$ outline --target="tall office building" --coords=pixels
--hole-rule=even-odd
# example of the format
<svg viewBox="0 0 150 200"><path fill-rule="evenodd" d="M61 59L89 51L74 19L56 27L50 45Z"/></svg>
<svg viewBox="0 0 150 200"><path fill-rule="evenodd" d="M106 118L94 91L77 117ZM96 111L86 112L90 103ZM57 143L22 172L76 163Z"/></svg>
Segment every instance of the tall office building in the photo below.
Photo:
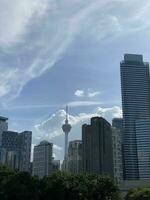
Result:
<svg viewBox="0 0 150 200"><path fill-rule="evenodd" d="M70 171L72 173L80 173L82 170L82 141L80 140L73 140L75 141L71 141L69 142L68 155L68 171Z"/></svg>
<svg viewBox="0 0 150 200"><path fill-rule="evenodd" d="M40 144L34 147L33 162L33 175L40 176L38 177L43 178L45 176L49 176L52 172L53 164L52 166L53 159L52 154L52 150L53 144L48 142L49 141L42 141Z"/></svg>
<svg viewBox="0 0 150 200"><path fill-rule="evenodd" d="M144 119L144 118L142 119L137 119L135 123L136 134L137 150L138 163L139 177L140 180L150 180L150 118Z"/></svg>
<svg viewBox="0 0 150 200"><path fill-rule="evenodd" d="M52 172L55 172L60 170L60 160L54 160L54 159L53 157L52 164Z"/></svg>
<svg viewBox="0 0 150 200"><path fill-rule="evenodd" d="M140 174L139 163L145 164L142 160L143 158L139 156L138 151L143 151L140 149L140 145L145 145L144 140L150 139L143 136L148 134L149 130L148 123L150 116L150 85L149 68L149 64L144 62L142 55L126 54L125 53L124 58L120 65L121 71L121 79L122 97L123 119L124 120L123 125L123 143L124 159L125 179L130 180L140 179ZM147 171L147 167L143 167L142 171ZM147 161L150 162L150 156ZM145 153L147 156L147 149ZM138 146L136 145L138 141Z"/></svg>
<svg viewBox="0 0 150 200"><path fill-rule="evenodd" d="M32 132L30 131L25 131L19 134L20 146L21 153L20 162L20 171L23 171L30 172L30 167L31 151L32 136Z"/></svg>
<svg viewBox="0 0 150 200"><path fill-rule="evenodd" d="M91 123L90 125L84 124L82 127L82 147L83 171L86 172L98 174L103 175L108 175L113 176L113 160L112 141L112 133L111 126L106 120L101 117L94 117L91 119Z"/></svg>
<svg viewBox="0 0 150 200"><path fill-rule="evenodd" d="M2 143L2 135L3 131L7 131L8 129L8 118L0 116L0 164L2 161L1 162L2 158L2 147L1 149Z"/></svg>
<svg viewBox="0 0 150 200"><path fill-rule="evenodd" d="M113 118L112 121L112 126L118 129L122 132L123 132L123 118Z"/></svg>
<svg viewBox="0 0 150 200"><path fill-rule="evenodd" d="M123 172L122 157L122 137L121 139L122 132L118 129L114 127L112 127L112 135L113 151L113 158L114 174L114 178L116 182L119 182L123 180Z"/></svg>
<svg viewBox="0 0 150 200"><path fill-rule="evenodd" d="M112 121L112 127L113 143L113 155L114 163L113 161L114 165L114 177L117 181L118 182L124 179L124 167L123 169L124 165L123 148L123 118L113 118Z"/></svg>
<svg viewBox="0 0 150 200"><path fill-rule="evenodd" d="M10 131L4 131L2 134L2 156L1 160L2 164L3 164L7 165L13 169L17 169L17 170L29 172L30 168L30 164L31 146L31 142L32 132L28 131L21 133Z"/></svg>

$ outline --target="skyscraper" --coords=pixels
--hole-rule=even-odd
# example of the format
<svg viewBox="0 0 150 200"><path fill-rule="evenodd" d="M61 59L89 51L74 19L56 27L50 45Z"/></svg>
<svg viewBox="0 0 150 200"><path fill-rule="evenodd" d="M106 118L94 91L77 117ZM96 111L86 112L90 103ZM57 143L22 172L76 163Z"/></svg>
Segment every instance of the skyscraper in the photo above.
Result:
<svg viewBox="0 0 150 200"><path fill-rule="evenodd" d="M42 177L47 176L51 174L52 172L52 161L53 163L52 150L53 144L48 142L49 141L44 141L40 142L40 144L34 147L33 162L33 175L36 175L40 177L40 178L44 178Z"/></svg>
<svg viewBox="0 0 150 200"><path fill-rule="evenodd" d="M112 126L120 130L121 134L123 131L123 119L121 118L113 118L112 121Z"/></svg>
<svg viewBox="0 0 150 200"><path fill-rule="evenodd" d="M122 102L123 114L123 143L124 159L125 179L132 180L140 178L139 171L139 163L141 158L138 157L137 146L137 133L138 135L138 141L140 141L140 137L142 137L143 132L149 131L144 124L144 120L150 119L150 85L149 68L149 64L144 62L142 55L126 54L125 53L124 58L120 65L121 73ZM142 122L138 122L141 118Z"/></svg>
<svg viewBox="0 0 150 200"><path fill-rule="evenodd" d="M8 118L0 116L0 164L2 161L2 151L3 153L2 146L2 135L3 131L7 131L8 129Z"/></svg>
<svg viewBox="0 0 150 200"><path fill-rule="evenodd" d="M121 134L122 134L120 130L121 129L118 129L114 127L112 127L112 135L113 151L113 158L114 174L114 178L117 182L121 182L119 181L123 180L123 172L122 157L122 143Z"/></svg>
<svg viewBox="0 0 150 200"><path fill-rule="evenodd" d="M123 162L124 164L123 149L123 118L113 118L112 121L112 129L113 145L113 157L114 163L113 161L114 165L114 177L117 181L118 182L122 180L123 180L124 176L124 168L123 170L124 165Z"/></svg>
<svg viewBox="0 0 150 200"><path fill-rule="evenodd" d="M21 171L24 171L29 172L30 168L30 162L31 148L31 144L32 132L28 131L23 132L21 133L10 131L4 131L2 134L2 157L1 161L3 165L4 164L7 165L13 169L17 169Z"/></svg>
<svg viewBox="0 0 150 200"><path fill-rule="evenodd" d="M20 144L21 148L20 146L21 151L20 164L20 171L24 171L28 172L30 171L30 167L31 151L31 146L32 136L32 132L30 131L25 131L19 134L20 140L19 138L20 142Z"/></svg>
<svg viewBox="0 0 150 200"><path fill-rule="evenodd" d="M71 141L69 142L68 155L68 171L70 171L72 173L80 173L82 169L82 141L80 140L73 140L75 141Z"/></svg>
<svg viewBox="0 0 150 200"><path fill-rule="evenodd" d="M103 175L108 175L113 176L113 160L112 141L112 133L111 126L106 120L101 117L94 117L90 119L92 120L90 125L84 124L82 127L82 149L83 155L82 153L83 165L83 171L86 172Z"/></svg>

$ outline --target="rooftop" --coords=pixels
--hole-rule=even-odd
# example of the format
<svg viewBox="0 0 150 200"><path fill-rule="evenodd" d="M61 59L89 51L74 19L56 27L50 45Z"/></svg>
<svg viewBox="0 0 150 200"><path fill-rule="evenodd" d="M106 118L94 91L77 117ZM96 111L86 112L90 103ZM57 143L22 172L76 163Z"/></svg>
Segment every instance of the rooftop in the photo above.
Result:
<svg viewBox="0 0 150 200"><path fill-rule="evenodd" d="M1 116L0 117L0 121L7 121L8 119L8 118Z"/></svg>
<svg viewBox="0 0 150 200"><path fill-rule="evenodd" d="M148 62L144 62L143 60L143 56L138 54L124 54L124 59L121 63L121 65L122 65L126 64L124 65L141 66L141 65L144 66L149 66L149 63Z"/></svg>

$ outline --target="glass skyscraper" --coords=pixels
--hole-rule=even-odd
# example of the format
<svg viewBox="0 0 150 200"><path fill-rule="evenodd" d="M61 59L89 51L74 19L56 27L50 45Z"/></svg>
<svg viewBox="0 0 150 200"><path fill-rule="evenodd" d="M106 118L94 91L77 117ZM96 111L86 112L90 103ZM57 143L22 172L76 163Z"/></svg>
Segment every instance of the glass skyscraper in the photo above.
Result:
<svg viewBox="0 0 150 200"><path fill-rule="evenodd" d="M150 85L149 68L149 64L144 62L142 55L126 54L125 53L124 58L120 65L121 71L121 79L122 97L123 119L123 139L124 165L124 169L125 179L130 180L142 179L140 173L140 165L144 165L140 163L143 162L139 156L139 152L141 143L141 137L143 137L143 140L149 140L150 137L146 138L144 135L148 135L147 131L150 133L149 127L144 125L144 120L147 121L150 117ZM145 152L145 156L147 154L148 148ZM143 166L142 170L147 170ZM147 161L150 162L150 156Z"/></svg>

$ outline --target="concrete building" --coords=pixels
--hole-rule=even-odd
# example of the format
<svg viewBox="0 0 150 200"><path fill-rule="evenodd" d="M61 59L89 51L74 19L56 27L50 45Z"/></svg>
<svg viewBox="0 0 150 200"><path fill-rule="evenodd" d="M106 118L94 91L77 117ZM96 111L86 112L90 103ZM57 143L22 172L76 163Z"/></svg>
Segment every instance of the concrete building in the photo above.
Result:
<svg viewBox="0 0 150 200"><path fill-rule="evenodd" d="M112 134L113 150L113 157L114 173L114 178L117 183L118 183L123 180L123 173L122 158L122 143L121 134L122 134L120 130L114 127L112 127Z"/></svg>
<svg viewBox="0 0 150 200"><path fill-rule="evenodd" d="M138 154L137 149L137 144L136 137L138 137L138 148L140 144L145 145L141 138L143 137L143 140L147 140L146 145L149 139L143 136L147 134L149 127L144 125L143 122L139 122L139 119L143 121L143 119L147 121L150 117L150 85L149 68L149 64L144 62L142 55L126 54L125 53L124 58L120 65L121 73L122 102L123 114L123 144L124 165L124 169L125 179L130 180L135 180L140 178L139 171L139 163L143 164L142 170L147 171L147 166L144 167L144 163L141 158ZM146 148L145 155L150 151ZM149 158L146 162L150 162ZM137 135L136 132L136 127L137 129Z"/></svg>
<svg viewBox="0 0 150 200"><path fill-rule="evenodd" d="M123 119L121 118L113 118L112 121L112 129L113 145L113 155L114 171L114 177L117 182L118 182L122 181L124 177L123 172L123 143L122 139L123 133Z"/></svg>
<svg viewBox="0 0 150 200"><path fill-rule="evenodd" d="M84 124L82 127L82 149L83 155L82 153L83 159L83 171L86 172L103 175L108 175L113 177L113 160L112 141L112 133L111 126L104 118L100 117L94 117L91 119L91 123L90 125Z"/></svg>
<svg viewBox="0 0 150 200"><path fill-rule="evenodd" d="M52 150L53 144L48 142L49 141L42 141L40 144L34 147L33 160L33 175L40 176L38 177L43 178L45 176L49 176L52 172L52 163L53 159L52 154Z"/></svg>
<svg viewBox="0 0 150 200"><path fill-rule="evenodd" d="M7 151L7 155L6 160L7 158L6 162L8 167L14 170L19 170L20 166L20 152L18 151Z"/></svg>
<svg viewBox="0 0 150 200"><path fill-rule="evenodd" d="M75 140L70 142L69 141L68 156L68 171L72 173L80 173L82 170L82 141L80 140Z"/></svg>
<svg viewBox="0 0 150 200"><path fill-rule="evenodd" d="M30 164L31 148L31 144L32 132L28 131L23 132L21 133L10 131L4 131L2 134L2 156L1 160L2 164L4 164L12 168L13 169L17 169L17 170L29 172L30 170Z"/></svg>

